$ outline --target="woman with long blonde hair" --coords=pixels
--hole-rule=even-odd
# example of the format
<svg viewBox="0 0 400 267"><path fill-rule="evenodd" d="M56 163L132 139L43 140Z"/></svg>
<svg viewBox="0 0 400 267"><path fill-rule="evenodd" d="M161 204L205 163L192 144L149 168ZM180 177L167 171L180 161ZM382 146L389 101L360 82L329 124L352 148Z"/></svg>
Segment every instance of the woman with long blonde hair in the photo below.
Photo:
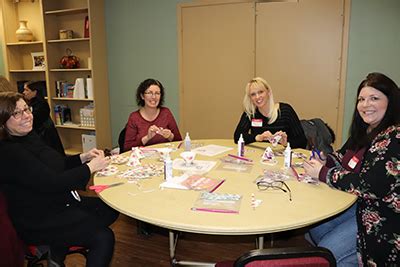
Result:
<svg viewBox="0 0 400 267"><path fill-rule="evenodd" d="M292 148L305 148L307 141L299 119L295 111L289 104L280 102L276 103L274 101L272 89L263 78L257 77L249 81L246 87L243 103L244 111L234 133L234 139L237 143L241 133L246 144L254 142L259 142L276 140L285 147L289 141Z"/></svg>

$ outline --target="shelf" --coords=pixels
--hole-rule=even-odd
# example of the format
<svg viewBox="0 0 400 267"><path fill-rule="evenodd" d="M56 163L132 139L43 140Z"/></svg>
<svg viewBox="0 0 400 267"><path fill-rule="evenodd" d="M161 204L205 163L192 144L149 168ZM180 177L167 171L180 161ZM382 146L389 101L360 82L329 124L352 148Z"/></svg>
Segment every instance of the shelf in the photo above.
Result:
<svg viewBox="0 0 400 267"><path fill-rule="evenodd" d="M37 72L45 72L44 68L43 70L36 70L30 69L32 70L9 70L9 72L16 73L22 73Z"/></svg>
<svg viewBox="0 0 400 267"><path fill-rule="evenodd" d="M54 100L65 101L95 101L92 99L87 99L75 98L59 97L55 97L51 98Z"/></svg>
<svg viewBox="0 0 400 267"><path fill-rule="evenodd" d="M48 43L56 43L73 42L90 41L90 38L74 38L70 39L60 39L48 40Z"/></svg>
<svg viewBox="0 0 400 267"><path fill-rule="evenodd" d="M75 69L50 69L51 72L76 72L83 71L83 72L87 71L91 71L91 69L85 68L79 68Z"/></svg>
<svg viewBox="0 0 400 267"><path fill-rule="evenodd" d="M88 13L88 8L73 8L69 9L65 9L59 10L47 11L46 10L45 15L55 15L59 16L75 14L86 13Z"/></svg>
<svg viewBox="0 0 400 267"><path fill-rule="evenodd" d="M81 126L77 124L70 125L66 124L62 125L57 125L56 123L56 128L72 129L83 130L89 130L94 131L96 130L95 127Z"/></svg>
<svg viewBox="0 0 400 267"><path fill-rule="evenodd" d="M19 46L32 45L43 44L43 42L41 41L34 41L30 42L18 42L8 43L5 45L10 46Z"/></svg>

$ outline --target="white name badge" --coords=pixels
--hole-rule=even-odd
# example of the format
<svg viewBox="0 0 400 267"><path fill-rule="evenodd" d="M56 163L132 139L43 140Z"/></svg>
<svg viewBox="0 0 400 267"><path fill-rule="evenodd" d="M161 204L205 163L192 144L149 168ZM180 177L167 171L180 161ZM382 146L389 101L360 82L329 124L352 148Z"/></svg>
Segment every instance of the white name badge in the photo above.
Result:
<svg viewBox="0 0 400 267"><path fill-rule="evenodd" d="M352 169L354 169L359 161L359 159L355 156L354 155L348 163L348 166Z"/></svg>
<svg viewBox="0 0 400 267"><path fill-rule="evenodd" d="M262 119L252 119L251 124L252 127L262 127L263 125L263 123Z"/></svg>

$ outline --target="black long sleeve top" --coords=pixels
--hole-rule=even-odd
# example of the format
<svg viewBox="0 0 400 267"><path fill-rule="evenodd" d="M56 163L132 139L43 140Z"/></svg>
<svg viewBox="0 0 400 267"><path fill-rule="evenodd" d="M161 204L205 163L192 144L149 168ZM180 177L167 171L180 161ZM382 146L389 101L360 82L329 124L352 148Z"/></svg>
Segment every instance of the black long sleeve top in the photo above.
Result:
<svg viewBox="0 0 400 267"><path fill-rule="evenodd" d="M290 144L291 148L306 148L307 141L302 127L299 119L295 111L289 104L285 103L280 103L280 107L278 113L278 117L274 123L268 125L268 118L264 116L256 109L253 119L249 119L246 113L243 113L234 133L234 140L236 144L241 134L243 135L244 140L246 144L252 143L256 141L255 138L258 134L261 134L266 131L269 131L273 134L279 131L284 131L287 135L287 139ZM261 120L263 124L257 125L253 120Z"/></svg>
<svg viewBox="0 0 400 267"><path fill-rule="evenodd" d="M0 188L6 195L9 207L9 213L14 225L23 238L32 234L39 229L45 229L54 223L52 215L61 213L69 206L77 203L70 191L80 189L84 189L91 176L90 170L87 164L82 164L79 155L68 157L63 156L43 143L42 139L33 131L27 135L22 137L12 137L11 139L0 141L0 168L2 171L0 178Z"/></svg>

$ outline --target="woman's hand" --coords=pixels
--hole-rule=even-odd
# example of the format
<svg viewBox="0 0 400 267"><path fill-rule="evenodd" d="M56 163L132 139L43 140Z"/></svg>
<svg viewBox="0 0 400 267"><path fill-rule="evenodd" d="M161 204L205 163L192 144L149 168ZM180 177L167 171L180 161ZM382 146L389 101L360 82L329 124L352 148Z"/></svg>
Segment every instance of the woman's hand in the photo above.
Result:
<svg viewBox="0 0 400 267"><path fill-rule="evenodd" d="M279 141L277 142L284 146L288 145L287 144L287 136L286 132L282 131L277 131L279 132L276 132L272 138L276 137L274 136L279 136L281 137Z"/></svg>
<svg viewBox="0 0 400 267"><path fill-rule="evenodd" d="M160 128L155 125L153 125L149 127L147 136L148 140L152 139L154 136L160 132Z"/></svg>
<svg viewBox="0 0 400 267"><path fill-rule="evenodd" d="M111 157L104 157L104 155L100 155L95 157L88 163L87 164L89 168L91 173L101 170L108 166L111 160Z"/></svg>
<svg viewBox="0 0 400 267"><path fill-rule="evenodd" d="M166 129L160 128L160 130L159 134L162 135L162 136L170 141L172 141L174 136L173 135L173 134L170 129Z"/></svg>
<svg viewBox="0 0 400 267"><path fill-rule="evenodd" d="M320 171L323 166L323 164L319 161L315 159L311 159L310 161L304 161L303 167L304 165L305 173L307 174L313 178L317 178L318 179Z"/></svg>
<svg viewBox="0 0 400 267"><path fill-rule="evenodd" d="M272 137L273 136L271 132L269 131L264 131L263 133L256 136L255 139L256 141L260 142L264 141L268 141L270 137Z"/></svg>
<svg viewBox="0 0 400 267"><path fill-rule="evenodd" d="M104 152L101 150L94 148L89 151L84 153L82 153L80 154L80 158L82 163L83 163L87 162L91 160L95 157L100 156L104 157Z"/></svg>

